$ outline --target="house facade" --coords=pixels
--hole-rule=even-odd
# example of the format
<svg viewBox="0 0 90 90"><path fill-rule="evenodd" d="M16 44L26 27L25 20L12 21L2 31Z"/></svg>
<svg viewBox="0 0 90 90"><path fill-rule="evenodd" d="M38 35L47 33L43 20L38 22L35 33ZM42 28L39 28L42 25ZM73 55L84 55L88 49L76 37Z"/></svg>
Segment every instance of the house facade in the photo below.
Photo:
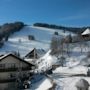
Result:
<svg viewBox="0 0 90 90"><path fill-rule="evenodd" d="M29 62L31 62L35 64L37 60L38 59L45 55L46 51L45 53L45 50L41 49L37 49L36 48L32 49L27 55L25 55L24 59Z"/></svg>
<svg viewBox="0 0 90 90"><path fill-rule="evenodd" d="M12 54L9 54L1 57L0 58L0 83L8 82L15 81L16 80L18 76L23 76L21 77L25 76L25 73L27 75L30 70L33 70L31 69L35 66L31 64L16 56Z"/></svg>
<svg viewBox="0 0 90 90"><path fill-rule="evenodd" d="M37 49L36 48L32 49L26 56L25 54L25 58L30 59L37 59L41 57L46 53L45 50L41 49Z"/></svg>

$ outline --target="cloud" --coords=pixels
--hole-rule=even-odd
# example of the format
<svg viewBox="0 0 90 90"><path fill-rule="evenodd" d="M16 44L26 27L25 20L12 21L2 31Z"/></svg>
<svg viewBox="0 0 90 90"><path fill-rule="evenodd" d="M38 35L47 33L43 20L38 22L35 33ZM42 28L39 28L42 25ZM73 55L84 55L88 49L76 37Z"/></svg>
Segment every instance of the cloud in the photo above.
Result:
<svg viewBox="0 0 90 90"><path fill-rule="evenodd" d="M90 14L84 13L85 14L81 13L79 14L75 14L70 16L62 17L58 20L62 21L66 21L67 19L67 21L76 20L86 19L90 17L89 16Z"/></svg>

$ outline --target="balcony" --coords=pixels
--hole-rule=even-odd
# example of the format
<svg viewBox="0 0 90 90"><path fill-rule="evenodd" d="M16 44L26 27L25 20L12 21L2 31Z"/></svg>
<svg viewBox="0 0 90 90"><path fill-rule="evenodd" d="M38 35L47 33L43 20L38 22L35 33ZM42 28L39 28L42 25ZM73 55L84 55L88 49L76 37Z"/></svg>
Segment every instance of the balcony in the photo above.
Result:
<svg viewBox="0 0 90 90"><path fill-rule="evenodd" d="M7 79L0 79L0 83L3 83L14 82L16 81L16 78L9 78Z"/></svg>
<svg viewBox="0 0 90 90"><path fill-rule="evenodd" d="M0 68L0 72L6 72L19 71L24 71L31 70L31 67L24 67L20 68L14 67L10 67L8 68Z"/></svg>

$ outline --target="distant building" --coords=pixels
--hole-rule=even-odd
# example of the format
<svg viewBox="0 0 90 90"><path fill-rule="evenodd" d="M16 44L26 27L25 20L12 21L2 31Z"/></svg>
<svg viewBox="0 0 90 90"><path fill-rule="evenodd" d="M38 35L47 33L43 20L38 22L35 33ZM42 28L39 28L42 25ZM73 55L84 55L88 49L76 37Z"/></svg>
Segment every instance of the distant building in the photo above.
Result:
<svg viewBox="0 0 90 90"><path fill-rule="evenodd" d="M88 27L81 35L84 37L90 37L90 29Z"/></svg>
<svg viewBox="0 0 90 90"><path fill-rule="evenodd" d="M31 69L35 66L31 64L26 61L25 61L22 59L12 54L6 54L8 55L4 55L0 57L0 83L5 82L10 82L16 80L18 76L22 76L23 78L23 75L27 74L30 70L33 70Z"/></svg>
<svg viewBox="0 0 90 90"><path fill-rule="evenodd" d="M85 41L90 41L90 28L88 28L82 33L77 35L72 38L72 42L75 43Z"/></svg>
<svg viewBox="0 0 90 90"><path fill-rule="evenodd" d="M40 58L40 57L44 56L46 52L44 51L46 50L41 49L37 49L35 48L29 52L25 57L25 60L35 62L35 60Z"/></svg>

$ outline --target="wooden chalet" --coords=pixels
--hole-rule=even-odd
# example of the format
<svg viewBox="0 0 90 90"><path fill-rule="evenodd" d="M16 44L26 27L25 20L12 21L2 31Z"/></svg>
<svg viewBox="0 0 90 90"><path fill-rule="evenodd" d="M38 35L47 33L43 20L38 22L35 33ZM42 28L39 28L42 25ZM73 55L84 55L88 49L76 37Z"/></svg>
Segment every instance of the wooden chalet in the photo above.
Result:
<svg viewBox="0 0 90 90"><path fill-rule="evenodd" d="M18 76L23 76L21 77L25 76L25 73L27 75L30 70L33 70L31 69L35 66L31 64L26 61L25 61L22 59L12 54L6 54L8 55L4 55L0 57L0 83L10 82L16 80Z"/></svg>
<svg viewBox="0 0 90 90"><path fill-rule="evenodd" d="M25 58L30 59L37 59L41 57L45 54L45 50L41 49L37 49L35 48L29 52L25 57Z"/></svg>
<svg viewBox="0 0 90 90"><path fill-rule="evenodd" d="M81 35L84 37L90 37L90 29L88 27Z"/></svg>
<svg viewBox="0 0 90 90"><path fill-rule="evenodd" d="M86 41L90 41L90 29L88 28L82 33L72 37L72 42L70 43L74 43ZM67 39L67 38L66 37L66 39Z"/></svg>

